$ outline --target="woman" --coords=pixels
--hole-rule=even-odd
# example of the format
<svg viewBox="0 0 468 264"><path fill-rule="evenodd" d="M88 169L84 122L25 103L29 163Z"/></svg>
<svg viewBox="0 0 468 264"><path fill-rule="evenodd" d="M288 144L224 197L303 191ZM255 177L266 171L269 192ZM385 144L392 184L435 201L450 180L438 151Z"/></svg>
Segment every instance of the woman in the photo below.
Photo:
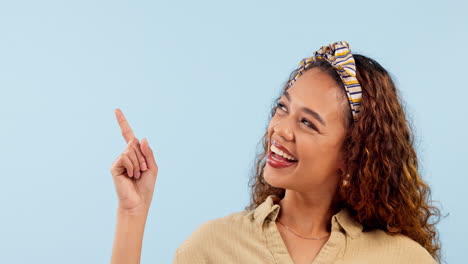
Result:
<svg viewBox="0 0 468 264"><path fill-rule="evenodd" d="M176 251L174 263L365 263L433 263L440 262L440 246L435 223L429 223L429 217L441 215L438 208L429 205L430 189L419 176L417 156L413 146L413 139L395 86L387 71L375 61L362 55L352 54L347 42L339 41L319 49L312 57L304 59L290 77L271 112L271 120L262 141L265 151L258 156L254 175L251 179L252 195L251 204L243 211L209 221L199 227ZM119 199L117 226L112 259L112 263L139 263L144 226L152 196L158 168L146 139L139 144L122 113L118 109L116 113L124 137L128 143L127 149L114 163L111 170Z"/></svg>

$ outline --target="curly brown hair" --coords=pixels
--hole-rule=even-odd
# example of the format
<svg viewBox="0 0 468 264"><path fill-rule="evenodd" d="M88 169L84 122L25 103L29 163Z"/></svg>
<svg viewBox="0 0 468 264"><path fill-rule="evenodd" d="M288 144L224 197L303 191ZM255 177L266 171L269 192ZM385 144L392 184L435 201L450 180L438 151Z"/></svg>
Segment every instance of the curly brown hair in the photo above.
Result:
<svg viewBox="0 0 468 264"><path fill-rule="evenodd" d="M414 137L410 124L407 119L396 87L390 75L381 65L371 58L358 54L353 54L357 70L357 78L362 88L362 102L359 119L354 123L342 81L332 66L324 60L316 60L306 70L317 67L331 76L341 88L341 96L346 114L347 133L342 148L346 160L342 180L348 183L340 185L337 194L340 206L347 208L351 213L363 226L364 230L381 229L393 234L403 234L418 242L439 262L441 261L440 244L436 225L440 220L440 210L431 204L431 191L418 172L418 163L417 154L413 145ZM244 209L252 210L259 206L271 194L284 199L285 189L273 187L264 180L263 173L268 152L268 132L266 132L261 141L264 150L256 156L255 165L249 184L251 191L251 203ZM270 113L270 120L275 115L277 102L287 89L287 83L297 74L296 69L291 74L280 95L275 101ZM430 221L430 217L436 217L436 221Z"/></svg>

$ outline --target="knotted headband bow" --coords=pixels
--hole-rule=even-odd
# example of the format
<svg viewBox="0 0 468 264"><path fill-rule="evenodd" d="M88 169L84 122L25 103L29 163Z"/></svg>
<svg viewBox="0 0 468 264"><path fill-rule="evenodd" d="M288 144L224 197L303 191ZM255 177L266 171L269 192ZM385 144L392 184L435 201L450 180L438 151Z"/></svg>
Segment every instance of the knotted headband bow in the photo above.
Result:
<svg viewBox="0 0 468 264"><path fill-rule="evenodd" d="M351 109L354 121L358 120L362 96L362 89L356 77L356 67L354 58L351 53L349 45L346 41L338 41L322 47L317 51L315 51L312 57L306 58L301 61L297 70L297 74L288 82L287 88L291 87L296 80L300 77L313 61L317 59L323 59L331 64L339 75L344 85L348 97L348 101Z"/></svg>

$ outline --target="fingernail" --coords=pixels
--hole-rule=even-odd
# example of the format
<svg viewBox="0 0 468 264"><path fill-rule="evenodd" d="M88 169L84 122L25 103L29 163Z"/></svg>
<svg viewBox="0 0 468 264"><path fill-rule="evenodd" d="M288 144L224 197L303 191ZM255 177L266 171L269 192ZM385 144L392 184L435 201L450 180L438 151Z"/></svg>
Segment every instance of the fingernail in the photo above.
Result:
<svg viewBox="0 0 468 264"><path fill-rule="evenodd" d="M146 162L143 162L142 166L142 170L145 171L147 169L147 165Z"/></svg>
<svg viewBox="0 0 468 264"><path fill-rule="evenodd" d="M137 171L136 176L136 178L139 178L140 177L140 173L141 172Z"/></svg>

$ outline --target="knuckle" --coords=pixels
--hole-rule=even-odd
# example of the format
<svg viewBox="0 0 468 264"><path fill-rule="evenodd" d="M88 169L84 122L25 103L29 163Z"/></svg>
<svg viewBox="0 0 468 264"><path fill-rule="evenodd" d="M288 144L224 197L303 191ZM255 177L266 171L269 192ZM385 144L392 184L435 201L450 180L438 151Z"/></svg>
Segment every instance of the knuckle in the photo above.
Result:
<svg viewBox="0 0 468 264"><path fill-rule="evenodd" d="M135 147L134 150L136 154L138 159L140 160L144 160L143 154L142 153L139 147Z"/></svg>
<svg viewBox="0 0 468 264"><path fill-rule="evenodd" d="M130 147L128 148L123 152L128 156L131 157L133 153L134 153L133 148Z"/></svg>
<svg viewBox="0 0 468 264"><path fill-rule="evenodd" d="M123 163L125 164L125 167L129 167L133 168L133 165L130 159L125 159Z"/></svg>
<svg viewBox="0 0 468 264"><path fill-rule="evenodd" d="M131 153L129 152L133 151L133 147L130 145L129 144L125 150L126 153Z"/></svg>
<svg viewBox="0 0 468 264"><path fill-rule="evenodd" d="M133 148L132 150L135 154L137 158L139 158L141 153L139 152L138 148L134 147L136 148Z"/></svg>
<svg viewBox="0 0 468 264"><path fill-rule="evenodd" d="M137 138L133 138L127 143L131 146L138 146L139 142Z"/></svg>

